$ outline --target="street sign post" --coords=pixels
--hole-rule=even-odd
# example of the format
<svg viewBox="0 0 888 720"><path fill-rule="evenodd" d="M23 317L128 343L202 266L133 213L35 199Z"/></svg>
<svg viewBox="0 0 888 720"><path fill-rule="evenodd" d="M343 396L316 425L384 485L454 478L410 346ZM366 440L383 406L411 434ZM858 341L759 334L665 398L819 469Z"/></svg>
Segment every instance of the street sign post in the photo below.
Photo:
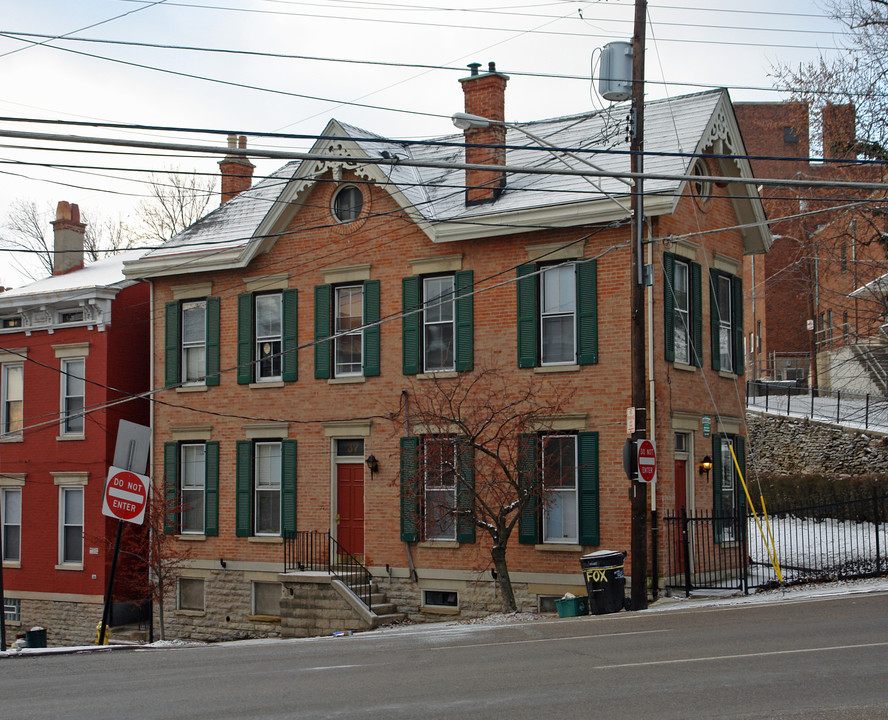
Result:
<svg viewBox="0 0 888 720"><path fill-rule="evenodd" d="M109 471L104 493L102 513L109 517L137 524L143 524L147 502L150 489L150 479L146 476L141 475L112 466Z"/></svg>
<svg viewBox="0 0 888 720"><path fill-rule="evenodd" d="M643 439L638 441L637 450L637 462L639 481L647 483L654 482L657 478L656 451L655 441L648 439Z"/></svg>

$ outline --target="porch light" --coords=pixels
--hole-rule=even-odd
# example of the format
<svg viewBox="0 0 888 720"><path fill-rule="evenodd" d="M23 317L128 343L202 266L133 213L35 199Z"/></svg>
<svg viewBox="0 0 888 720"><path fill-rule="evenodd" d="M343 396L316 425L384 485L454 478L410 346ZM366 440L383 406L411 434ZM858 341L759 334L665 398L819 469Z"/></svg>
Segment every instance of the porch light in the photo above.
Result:
<svg viewBox="0 0 888 720"><path fill-rule="evenodd" d="M370 454L366 459L366 464L371 473L371 475L379 471L379 465L377 460L374 455Z"/></svg>
<svg viewBox="0 0 888 720"><path fill-rule="evenodd" d="M705 455L699 465L699 473L701 476L706 473L707 479L712 468L712 461L709 455Z"/></svg>

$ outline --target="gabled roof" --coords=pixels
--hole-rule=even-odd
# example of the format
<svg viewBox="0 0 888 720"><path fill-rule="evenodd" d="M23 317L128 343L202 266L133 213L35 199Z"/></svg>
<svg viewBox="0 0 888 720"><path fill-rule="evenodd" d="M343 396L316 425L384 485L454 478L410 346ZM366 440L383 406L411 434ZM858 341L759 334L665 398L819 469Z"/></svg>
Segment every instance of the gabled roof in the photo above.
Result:
<svg viewBox="0 0 888 720"><path fill-rule="evenodd" d="M266 250L322 174L345 167L386 189L434 243L474 239L532 230L534 226L552 227L607 222L628 216L628 185L617 177L589 178L572 175L510 173L505 191L494 203L470 206L464 203L464 170L448 166L466 162L461 132L426 144L400 143L332 119L311 152L331 156L331 161L311 160L289 163L249 190L242 193L140 260L126 264L127 277L148 277L246 266L255 255ZM695 159L682 153L745 154L727 91L715 90L645 104L645 173L677 176L689 174ZM630 171L626 125L629 105L620 103L600 111L507 126L507 165L518 167L589 169L576 154L542 150L529 133L556 147L580 150L582 157L604 171L618 175ZM770 235L754 184L731 193L740 222L754 224L743 232L746 253L765 252L770 245ZM673 213L684 188L684 180L648 178L645 182L645 213L650 216ZM753 176L747 160L732 158L720 161L720 174L751 182ZM391 157L434 163L439 167L363 164L361 158ZM342 162L342 156L354 157L354 162Z"/></svg>

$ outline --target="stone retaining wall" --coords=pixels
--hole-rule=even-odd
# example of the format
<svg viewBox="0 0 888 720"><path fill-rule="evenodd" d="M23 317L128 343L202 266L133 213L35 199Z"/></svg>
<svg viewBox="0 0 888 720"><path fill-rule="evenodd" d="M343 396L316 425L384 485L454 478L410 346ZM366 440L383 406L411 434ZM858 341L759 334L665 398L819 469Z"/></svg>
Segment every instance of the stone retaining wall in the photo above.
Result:
<svg viewBox="0 0 888 720"><path fill-rule="evenodd" d="M798 419L747 412L748 439L747 452L750 472L781 474L833 474L852 475L888 472L888 437L879 433L848 430L835 426L813 422L807 419Z"/></svg>
<svg viewBox="0 0 888 720"><path fill-rule="evenodd" d="M103 608L102 603L76 602L45 600L21 599L21 622L6 621L7 642L11 645L16 638L32 628L37 626L45 628L47 632L47 647L94 644L96 637L96 624L101 621ZM13 598L17 597L13 591L7 591L6 596Z"/></svg>

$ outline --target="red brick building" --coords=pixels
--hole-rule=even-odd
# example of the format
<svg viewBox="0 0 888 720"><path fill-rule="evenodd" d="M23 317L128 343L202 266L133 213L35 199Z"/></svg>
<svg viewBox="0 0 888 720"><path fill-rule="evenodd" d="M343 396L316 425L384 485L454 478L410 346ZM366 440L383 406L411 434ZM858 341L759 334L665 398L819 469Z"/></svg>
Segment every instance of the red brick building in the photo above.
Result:
<svg viewBox="0 0 888 720"><path fill-rule="evenodd" d="M49 645L93 642L102 607L111 555L106 539L115 529L101 511L104 485L120 419L148 424L148 401L127 399L148 389L149 285L123 278L123 261L135 259L142 251L128 251L83 267L83 239L86 227L80 220L78 206L61 202L54 222L55 248L54 275L0 295L0 508L2 515L5 614L8 637L37 625L47 628Z"/></svg>
<svg viewBox="0 0 888 720"><path fill-rule="evenodd" d="M154 477L191 509L169 523L169 531L195 551L180 581L171 628L180 635L223 637L277 633L284 532L327 530L377 576L400 609L418 618L457 613L470 616L495 607L489 541L483 531L435 520L434 508L460 502L454 485L421 483L416 501L405 502L399 470L412 445L421 455L434 439L428 428L395 424L385 419L434 382L446 383L493 364L519 385L533 375L547 388L569 390L572 398L550 428L569 460L558 502L536 510L508 544L508 564L521 608L532 611L568 590L583 592L578 556L600 548L630 548L629 486L621 462L630 392L628 183L616 177L582 177L559 171L589 169L586 159L616 176L629 170L622 120L628 107L518 125L503 123L506 76L491 69L462 79L466 112L493 122L427 143L401 143L331 120L311 152L330 158L293 163L237 195L161 248L126 266L127 277L149 279L153 285L154 375L167 386L154 409ZM651 180L646 185L654 285L647 295L649 318L650 423L659 448L660 474L652 500L655 507L732 505L738 501L736 478L721 440L731 438L743 459L742 258L767 251L770 239L751 179L735 120L727 93L718 91L649 103L645 113L649 171L663 174L735 177L738 182ZM697 471L706 454L717 460L712 478ZM239 156L234 152L221 163L225 198L230 166ZM711 416L713 437L703 430L703 416ZM569 151L539 147L538 137ZM720 155L711 159L682 156L681 152ZM509 172L515 166L539 172Z"/></svg>

